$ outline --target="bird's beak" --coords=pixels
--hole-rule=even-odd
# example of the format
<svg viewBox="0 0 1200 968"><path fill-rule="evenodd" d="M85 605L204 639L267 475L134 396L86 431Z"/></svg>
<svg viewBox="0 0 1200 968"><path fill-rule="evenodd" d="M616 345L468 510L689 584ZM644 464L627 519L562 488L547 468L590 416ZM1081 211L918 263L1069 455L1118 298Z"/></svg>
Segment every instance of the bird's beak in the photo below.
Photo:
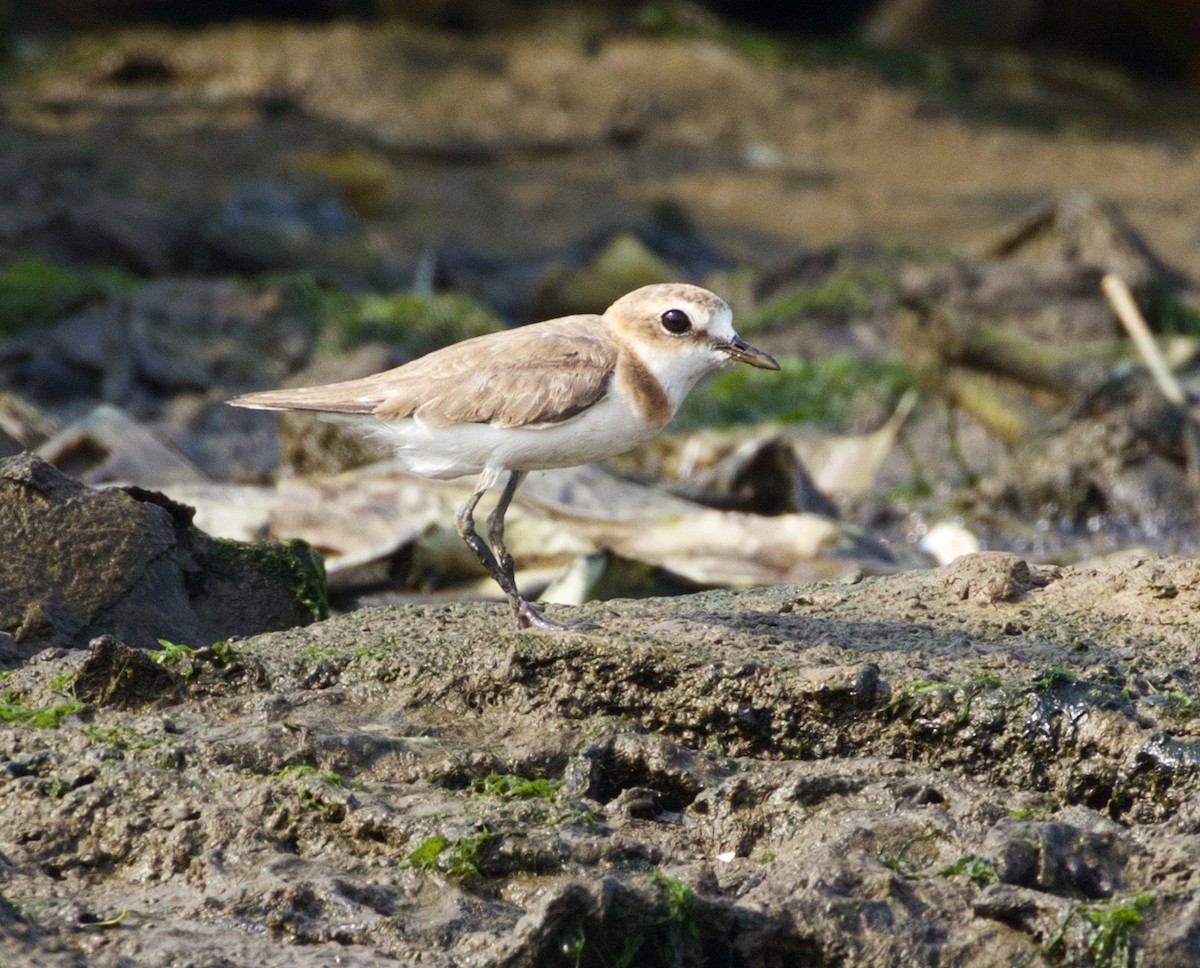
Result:
<svg viewBox="0 0 1200 968"><path fill-rule="evenodd" d="M756 367L771 370L780 370L778 362L768 354L749 344L740 337L735 335L730 341L719 343L719 348L733 360L746 363Z"/></svg>

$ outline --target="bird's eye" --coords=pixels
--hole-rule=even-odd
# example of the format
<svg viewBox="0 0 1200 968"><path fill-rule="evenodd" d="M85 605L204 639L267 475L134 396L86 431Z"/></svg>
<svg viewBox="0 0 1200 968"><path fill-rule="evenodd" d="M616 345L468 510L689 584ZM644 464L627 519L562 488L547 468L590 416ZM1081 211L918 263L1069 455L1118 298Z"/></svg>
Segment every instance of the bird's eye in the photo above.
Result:
<svg viewBox="0 0 1200 968"><path fill-rule="evenodd" d="M666 331L675 335L682 335L691 329L692 323L689 317L684 311L677 309L669 309L661 315L661 324Z"/></svg>

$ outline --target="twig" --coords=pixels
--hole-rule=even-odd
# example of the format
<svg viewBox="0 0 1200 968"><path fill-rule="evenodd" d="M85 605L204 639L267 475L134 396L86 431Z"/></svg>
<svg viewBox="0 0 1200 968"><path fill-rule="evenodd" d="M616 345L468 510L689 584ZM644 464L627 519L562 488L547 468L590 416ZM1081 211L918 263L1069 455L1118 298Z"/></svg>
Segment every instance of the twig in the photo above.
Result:
<svg viewBox="0 0 1200 968"><path fill-rule="evenodd" d="M1129 333L1155 381L1168 401L1177 406L1188 408L1186 395L1162 354L1126 283L1117 275L1110 273L1101 278L1101 286L1121 322Z"/></svg>
<svg viewBox="0 0 1200 968"><path fill-rule="evenodd" d="M1200 424L1184 390L1164 358L1125 281L1117 275L1110 273L1101 278L1101 286L1122 324L1129 333L1153 378L1167 400L1182 411L1184 418L1183 434L1188 464L1188 480L1194 495L1200 503Z"/></svg>

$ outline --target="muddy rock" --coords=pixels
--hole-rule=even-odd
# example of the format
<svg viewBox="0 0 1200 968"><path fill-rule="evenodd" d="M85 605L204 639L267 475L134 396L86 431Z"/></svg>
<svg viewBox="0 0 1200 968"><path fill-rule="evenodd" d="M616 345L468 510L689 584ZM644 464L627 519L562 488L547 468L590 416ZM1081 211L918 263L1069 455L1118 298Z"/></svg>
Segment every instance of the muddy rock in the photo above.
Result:
<svg viewBox="0 0 1200 968"><path fill-rule="evenodd" d="M597 629L559 636L509 631L502 605L461 605L376 609L154 663L123 665L124 645L102 638L83 651L48 650L6 677L3 698L12 727L0 732L0 851L5 859L4 894L28 920L0 915L50 963L166 963L185 955L196 963L505 965L747 965L1096 964L1097 951L1124 963L1183 965L1200 952L1194 925L1200 881L1191 858L1200 792L1195 661L1200 568L1183 558L1132 558L1094 569L1040 568L1008 555L982 555L937 571L577 608Z"/></svg>
<svg viewBox="0 0 1200 968"><path fill-rule="evenodd" d="M296 280L253 282L176 278L148 282L129 293L117 293L87 310L71 315L47 331L39 331L7 348L3 361L3 376L35 401L58 405L75 398L113 402L142 415L156 412L161 396L206 390L214 384L264 382L299 364L312 349L316 326L298 306L306 283Z"/></svg>
<svg viewBox="0 0 1200 968"><path fill-rule="evenodd" d="M152 492L137 489L93 491L38 458L26 455L0 461L0 530L6 551L0 560L0 625L19 655L28 656L47 648L81 648L97 635L111 634L136 647L153 648L160 638L197 647L238 635L306 624L324 615L324 581L320 562L307 546L243 545L211 539L190 525L191 510Z"/></svg>
<svg viewBox="0 0 1200 968"><path fill-rule="evenodd" d="M983 506L1008 509L1045 517L1061 529L1088 527L1113 535L1125 530L1153 537L1170 533L1187 534L1197 520L1197 499L1189 484L1180 423L1139 414L1140 404L1153 392L1143 385L1139 398L1124 402L1105 413L1079 418L1058 432L1001 461L976 487L974 498Z"/></svg>
<svg viewBox="0 0 1200 968"><path fill-rule="evenodd" d="M189 254L195 243L196 221L194 216L140 199L113 195L100 195L73 199L55 209L47 230L54 242L75 259L118 266L140 275L156 275L187 270Z"/></svg>
<svg viewBox="0 0 1200 968"><path fill-rule="evenodd" d="M219 268L250 272L286 270L305 270L324 282L351 288L371 285L386 289L402 283L401 274L383 265L366 240L354 216L336 196L299 192L275 182L256 182L241 186L204 222L201 234L211 259Z"/></svg>
<svg viewBox="0 0 1200 968"><path fill-rule="evenodd" d="M85 659L74 676L73 693L79 701L95 706L111 705L117 708L130 709L175 698L181 689L182 681L179 675L157 663L143 651L126 646L111 636L105 635L92 640Z"/></svg>

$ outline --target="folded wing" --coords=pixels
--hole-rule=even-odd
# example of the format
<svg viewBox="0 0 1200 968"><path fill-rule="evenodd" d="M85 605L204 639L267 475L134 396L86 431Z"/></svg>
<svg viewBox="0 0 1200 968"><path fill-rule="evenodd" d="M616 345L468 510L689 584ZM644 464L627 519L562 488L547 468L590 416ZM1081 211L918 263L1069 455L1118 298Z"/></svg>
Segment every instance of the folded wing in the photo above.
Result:
<svg viewBox="0 0 1200 968"><path fill-rule="evenodd" d="M572 316L466 340L442 349L397 368L360 379L333 384L246 394L230 401L232 405L261 409L371 415L384 419L414 418L431 427L462 423L488 423L502 428L556 424L577 414L606 396L618 353L600 316Z"/></svg>

